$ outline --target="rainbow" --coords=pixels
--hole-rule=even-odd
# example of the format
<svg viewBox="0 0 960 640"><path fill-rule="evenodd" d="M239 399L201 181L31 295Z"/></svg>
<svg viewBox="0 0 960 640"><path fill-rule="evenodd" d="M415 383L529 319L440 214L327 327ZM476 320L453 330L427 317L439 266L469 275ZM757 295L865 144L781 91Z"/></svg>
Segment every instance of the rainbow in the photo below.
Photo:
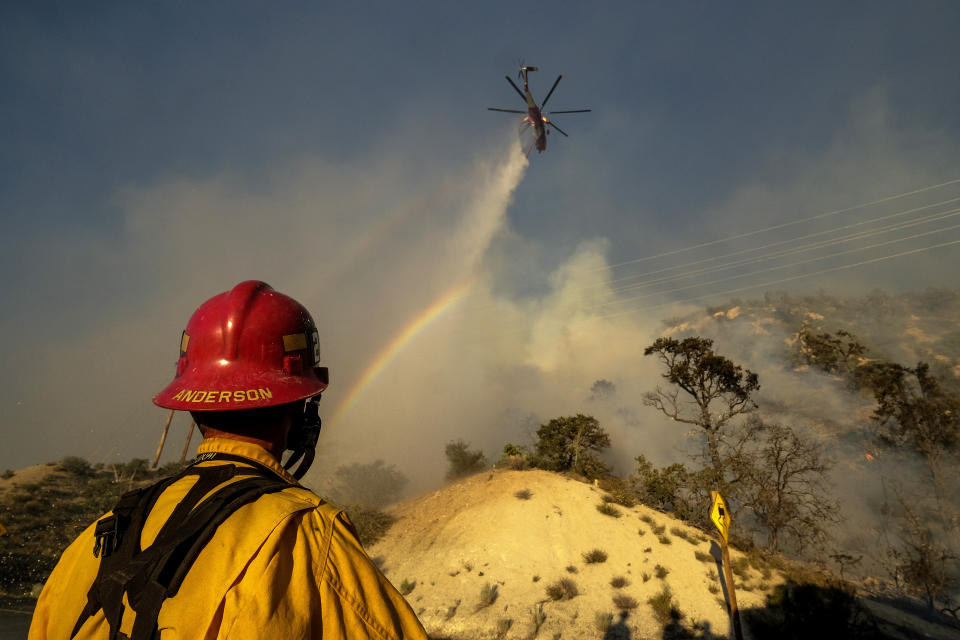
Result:
<svg viewBox="0 0 960 640"><path fill-rule="evenodd" d="M455 286L444 293L410 320L390 341L378 354L348 391L334 412L331 419L336 421L350 408L363 391L414 338L434 321L463 298L473 283L470 279Z"/></svg>

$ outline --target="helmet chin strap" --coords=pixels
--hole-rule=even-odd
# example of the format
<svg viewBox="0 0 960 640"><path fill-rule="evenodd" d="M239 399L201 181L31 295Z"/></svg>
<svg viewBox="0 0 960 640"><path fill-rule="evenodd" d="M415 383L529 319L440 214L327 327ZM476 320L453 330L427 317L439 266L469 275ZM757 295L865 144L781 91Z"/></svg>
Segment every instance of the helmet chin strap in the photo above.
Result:
<svg viewBox="0 0 960 640"><path fill-rule="evenodd" d="M287 449L293 450L290 456L283 466L288 471L299 461L301 462L295 471L291 472L294 478L299 481L309 469L315 457L315 450L321 428L321 421L318 414L318 405L321 397L319 393L307 401L302 415L299 422L293 425L288 436Z"/></svg>

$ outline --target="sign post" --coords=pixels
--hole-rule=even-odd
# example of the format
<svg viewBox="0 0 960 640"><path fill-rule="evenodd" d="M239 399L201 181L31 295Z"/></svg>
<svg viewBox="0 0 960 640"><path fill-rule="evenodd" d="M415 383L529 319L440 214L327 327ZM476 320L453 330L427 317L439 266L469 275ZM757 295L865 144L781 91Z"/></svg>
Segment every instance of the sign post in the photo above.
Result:
<svg viewBox="0 0 960 640"><path fill-rule="evenodd" d="M733 623L734 632L736 640L742 640L742 632L735 591L734 581L730 561L728 547L728 537L731 519L723 499L718 491L712 491L712 505L710 513L710 518L718 529L722 556L722 563L727 589L729 608Z"/></svg>

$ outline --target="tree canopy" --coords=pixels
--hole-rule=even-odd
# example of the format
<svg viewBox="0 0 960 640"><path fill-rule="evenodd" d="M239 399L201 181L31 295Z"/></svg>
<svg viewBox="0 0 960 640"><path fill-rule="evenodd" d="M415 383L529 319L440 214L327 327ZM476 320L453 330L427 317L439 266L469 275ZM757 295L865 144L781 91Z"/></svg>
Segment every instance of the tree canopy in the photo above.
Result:
<svg viewBox="0 0 960 640"><path fill-rule="evenodd" d="M537 432L538 440L536 446L536 466L550 470L561 471L571 470L589 477L600 477L608 472L609 468L592 453L602 451L610 446L610 438L593 416L578 414L577 415L555 418L540 427Z"/></svg>
<svg viewBox="0 0 960 640"><path fill-rule="evenodd" d="M751 395L760 388L758 375L713 352L713 340L699 337L689 337L682 340L661 337L645 349L644 355L656 355L666 369L662 376L676 388L664 390L658 386L655 391L645 395L644 404L654 408L677 422L695 425L703 429L707 438L707 454L719 485L721 479L721 463L719 447L719 433L734 417L752 411L756 406ZM680 399L681 390L687 397L687 403Z"/></svg>

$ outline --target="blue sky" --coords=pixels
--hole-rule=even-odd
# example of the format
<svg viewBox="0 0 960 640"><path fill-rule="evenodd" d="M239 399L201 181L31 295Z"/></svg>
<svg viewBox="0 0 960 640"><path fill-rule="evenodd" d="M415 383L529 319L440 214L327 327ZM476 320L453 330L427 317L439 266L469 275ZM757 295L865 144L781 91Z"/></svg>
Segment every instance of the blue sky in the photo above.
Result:
<svg viewBox="0 0 960 640"><path fill-rule="evenodd" d="M515 74L518 58L541 68L530 80L540 100L558 73L565 75L549 105L555 109L591 107L592 113L557 117L570 139L553 134L546 154L534 156L514 192L499 232L489 240L482 271L490 276L491 297L528 319L553 292L558 273L585 252L600 259L599 268L871 201L960 177L960 43L960 7L950 2L746 3L339 3L19 3L0 7L0 272L7 289L0 319L5 353L3 403L15 406L2 428L21 448L0 454L0 467L15 467L65 455L107 423L113 443L80 451L100 457L140 455L159 418L147 400L163 382L181 325L198 302L248 277L262 277L326 315L332 353L347 383L412 314L445 286L430 254L464 216L484 168L510 153L517 119L484 108L521 106L502 76ZM952 285L960 256L955 246L795 285L851 293L877 287L896 289ZM418 198L430 209L374 247L359 265L334 264L338 248L361 239L395 204ZM360 316L379 317L349 336L343 326ZM47 442L24 443L13 435L38 428ZM150 423L135 435L130 424Z"/></svg>

